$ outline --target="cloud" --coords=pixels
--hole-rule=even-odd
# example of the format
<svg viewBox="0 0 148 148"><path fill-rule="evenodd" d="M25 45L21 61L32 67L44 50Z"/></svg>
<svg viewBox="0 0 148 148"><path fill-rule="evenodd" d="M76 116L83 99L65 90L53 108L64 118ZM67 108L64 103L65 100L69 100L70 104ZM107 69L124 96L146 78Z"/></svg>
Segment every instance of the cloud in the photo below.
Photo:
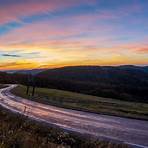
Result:
<svg viewBox="0 0 148 148"><path fill-rule="evenodd" d="M12 67L10 66L14 67L12 66L18 66L22 65L22 64L15 62L10 62L6 63L0 64L0 68Z"/></svg>
<svg viewBox="0 0 148 148"><path fill-rule="evenodd" d="M8 54L2 54L2 56L7 57L22 57L20 55Z"/></svg>
<svg viewBox="0 0 148 148"><path fill-rule="evenodd" d="M106 40L106 38L111 38L109 37L104 37L103 34L111 32L116 29L117 31L117 26L115 29L114 26L102 24L100 25L96 25L96 21L97 19L95 17L94 21L90 21L87 17L91 18L92 17L85 14L84 13L83 19L78 15L79 16L65 17L66 18L58 17L57 19L51 20L47 20L45 21L28 24L20 28L13 30L6 34L0 37L0 41L1 47L2 49L2 46L14 48L22 48L27 50L29 48L36 49L40 49L44 50L49 49L63 49L61 48L68 49L75 48L75 49L87 47L94 46L99 43L99 42L103 44L102 40ZM98 34L102 35L101 36L96 38L97 33ZM80 23L82 21L85 23ZM92 18L93 20L93 15Z"/></svg>
<svg viewBox="0 0 148 148"><path fill-rule="evenodd" d="M3 3L0 2L0 25L2 24L5 26L6 22L12 25L7 24L5 28L9 30L0 35L0 45L1 57L0 62L4 64L4 68L10 69L13 68L22 68L39 66L48 67L56 67L64 65L74 65L82 63L84 64L107 64L138 63L146 63L148 47L145 43L141 43L137 44L138 41L142 40L142 35L146 33L145 28L146 24L146 20L140 17L144 23L140 26L134 26L130 23L133 19L139 20L137 13L141 13L141 6L137 3L134 4L130 2L126 5L113 6L114 2L109 2L112 4L105 8L98 3L95 6L95 3L102 0L24 0L26 1L14 0L11 1L7 0L2 0ZM17 22L21 22L20 25L16 25ZM22 60L17 62L16 59ZM108 4L108 1L103 3ZM26 60L30 60L29 62L24 61ZM3 31L2 26L0 29ZM15 58L8 58L13 57Z"/></svg>
<svg viewBox="0 0 148 148"><path fill-rule="evenodd" d="M24 1L20 1L14 2L16 1L12 2L14 3L8 2L0 6L0 24L3 24L15 21L20 21L20 18L34 15L44 13L50 13L56 11L57 11L70 7L86 3L91 4L97 0L91 0L91 2L88 0L80 0L82 1L76 0L26 0Z"/></svg>
<svg viewBox="0 0 148 148"><path fill-rule="evenodd" d="M140 6L135 5L120 7L114 10L98 10L93 13L89 12L83 13L75 13L66 17L57 17L51 20L44 20L33 23L23 25L23 26L9 32L0 36L0 42L1 46L4 46L18 47L18 48L23 46L27 49L28 48L40 48L44 49L53 48L53 49L58 48L63 48L68 47L78 48L78 46L83 49L83 46L94 46L100 42L102 37L102 40L107 40L108 36L115 35L115 34L119 35L118 31L121 31L122 27L119 25L111 23L110 24L100 23L104 20L108 20L112 21L113 20L120 19L124 16L126 16L132 13L138 12L140 10ZM15 14L16 18L19 18L19 16L30 15L40 12L46 13L48 11L55 11L82 4L95 4L96 0L77 0L73 1L67 0L44 0L42 1L28 0L24 3L16 3L9 5L5 6L12 9L6 9L12 11L12 13L5 12L0 14L4 14L9 18L12 18L8 16ZM87 43L89 42L93 42L93 45ZM105 44L107 43L103 42L100 43ZM74 38L71 41L70 38ZM109 44L110 40L109 42L107 44ZM0 19L1 21L1 16Z"/></svg>
<svg viewBox="0 0 148 148"><path fill-rule="evenodd" d="M24 61L19 60L14 62L13 61L11 62L12 61L8 62L4 62L0 64L0 70L4 70L5 69L6 70L11 69L9 70L14 69L26 69L37 68L38 66L37 61L36 63L32 61L22 60Z"/></svg>
<svg viewBox="0 0 148 148"><path fill-rule="evenodd" d="M148 54L148 46L146 47L142 47L137 49L138 52L144 54Z"/></svg>

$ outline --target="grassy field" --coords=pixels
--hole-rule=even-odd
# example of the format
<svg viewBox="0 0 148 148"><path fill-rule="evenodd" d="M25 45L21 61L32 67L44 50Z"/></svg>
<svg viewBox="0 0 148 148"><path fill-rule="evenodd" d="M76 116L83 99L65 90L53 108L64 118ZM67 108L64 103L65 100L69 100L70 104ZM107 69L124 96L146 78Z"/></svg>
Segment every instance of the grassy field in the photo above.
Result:
<svg viewBox="0 0 148 148"><path fill-rule="evenodd" d="M113 115L120 116L129 117L133 118L144 119L148 120L148 104L143 103L139 103L123 101L118 100L114 99L104 98L88 95L81 94L67 91L57 90L55 89L39 88L36 89L35 97L31 97L30 95L26 95L26 87L21 85L11 91L16 95L24 98L33 100L39 102L43 103L57 106L67 108L73 109L86 111L98 113Z"/></svg>
<svg viewBox="0 0 148 148"><path fill-rule="evenodd" d="M126 148L129 146L122 144L116 144L109 142L105 141L101 141L97 139L87 138L85 138L79 135L73 134L73 135L58 129L52 128L42 123L40 123L30 120L26 117L16 114L11 113L7 110L4 109L0 107L0 148Z"/></svg>

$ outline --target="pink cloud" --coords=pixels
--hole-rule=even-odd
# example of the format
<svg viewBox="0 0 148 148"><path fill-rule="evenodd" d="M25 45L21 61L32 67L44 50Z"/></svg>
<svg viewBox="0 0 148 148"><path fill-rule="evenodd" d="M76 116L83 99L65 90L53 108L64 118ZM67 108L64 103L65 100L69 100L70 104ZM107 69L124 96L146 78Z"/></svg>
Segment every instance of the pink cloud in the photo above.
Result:
<svg viewBox="0 0 148 148"><path fill-rule="evenodd" d="M76 5L88 3L88 4L92 4L97 0L90 0L92 1L86 0L80 0L82 1L76 0L73 1L69 0L45 0L39 1L31 0L27 0L22 3L20 2L16 3L12 3L4 6L0 6L0 24L4 24L13 21L18 21L20 17L26 16L30 16L39 13L43 13L50 12L67 8L68 7L74 6Z"/></svg>
<svg viewBox="0 0 148 148"><path fill-rule="evenodd" d="M145 54L147 53L148 55L148 46L146 47L141 47L140 49L140 47L136 50L140 53Z"/></svg>
<svg viewBox="0 0 148 148"><path fill-rule="evenodd" d="M36 23L28 24L27 24L20 28L15 29L2 36L0 36L0 43L3 44L19 44L23 42L28 44L27 42L28 40L30 44L37 44L42 42L43 44L48 43L51 38L52 41L52 38L56 40L56 38L63 37L60 39L65 40L64 37L73 36L73 37L78 36L81 34L89 33L89 37L87 41L87 44L90 40L95 40L96 43L96 40L94 36L92 39L89 38L93 37L91 35L95 34L98 32L103 34L105 31L110 32L108 31L112 31L112 27L107 25L95 25L94 21L91 21L87 20L88 15L83 14L83 21L84 23L80 23L80 18L82 21L82 18L79 16L75 16L62 18L62 17L56 19L48 20ZM68 40L71 42L84 42L87 40L82 38L81 37L81 41L79 41L79 38L76 38L72 40ZM99 40L99 38L96 39ZM58 43L60 42L58 41L57 41Z"/></svg>

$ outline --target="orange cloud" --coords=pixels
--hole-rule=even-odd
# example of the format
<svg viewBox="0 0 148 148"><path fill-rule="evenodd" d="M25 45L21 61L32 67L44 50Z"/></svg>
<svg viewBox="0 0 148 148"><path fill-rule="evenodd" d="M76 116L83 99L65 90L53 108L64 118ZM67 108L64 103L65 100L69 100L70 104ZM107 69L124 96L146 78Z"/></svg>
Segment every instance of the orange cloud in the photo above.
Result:
<svg viewBox="0 0 148 148"><path fill-rule="evenodd" d="M19 61L15 62L5 62L0 64L0 70L10 70L17 69L15 70L20 69L30 69L38 67L38 64L31 61L30 62L26 61Z"/></svg>

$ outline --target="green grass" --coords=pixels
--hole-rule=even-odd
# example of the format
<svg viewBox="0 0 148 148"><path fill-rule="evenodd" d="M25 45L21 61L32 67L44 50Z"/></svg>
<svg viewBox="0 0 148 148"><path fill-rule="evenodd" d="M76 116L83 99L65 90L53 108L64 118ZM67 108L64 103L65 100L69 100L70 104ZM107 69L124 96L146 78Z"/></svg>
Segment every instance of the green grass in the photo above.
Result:
<svg viewBox="0 0 148 148"><path fill-rule="evenodd" d="M81 136L77 134L70 134L62 130L56 129L57 128L52 128L42 123L36 122L31 120L26 117L22 116L18 114L11 113L7 110L6 110L1 107L0 108L0 148L66 148L116 148L127 148L128 146L124 144L120 144L104 141L98 139L86 138Z"/></svg>
<svg viewBox="0 0 148 148"><path fill-rule="evenodd" d="M33 98L27 95L26 94L26 87L21 85L11 91L16 95L24 98L33 100L39 102L43 103L57 106L66 108L80 110L98 113L113 115L120 116L129 117L133 118L144 119L148 120L148 104L144 103L140 103L130 102L113 99L99 97L88 95L81 94L67 91L53 89L41 88L37 88L36 90L36 94Z"/></svg>

